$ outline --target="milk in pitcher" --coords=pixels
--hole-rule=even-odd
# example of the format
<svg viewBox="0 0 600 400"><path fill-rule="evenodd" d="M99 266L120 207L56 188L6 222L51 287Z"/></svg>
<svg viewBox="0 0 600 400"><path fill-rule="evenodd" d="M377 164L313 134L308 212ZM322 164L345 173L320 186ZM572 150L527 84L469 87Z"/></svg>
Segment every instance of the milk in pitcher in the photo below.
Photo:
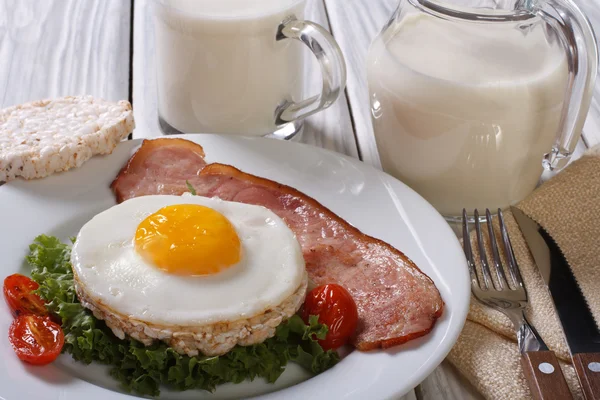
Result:
<svg viewBox="0 0 600 400"><path fill-rule="evenodd" d="M534 189L541 175L543 155L551 150L559 129L569 75L565 53L557 43L548 43L542 26L533 24L527 32L523 32L510 25L485 26L475 23L455 24L427 14L407 15L394 29L389 29L372 44L368 59L368 77L373 121L377 144L384 170L399 178L427 199L445 216L459 216L463 210L504 208L521 200ZM528 35L527 45L523 44L524 33Z"/></svg>

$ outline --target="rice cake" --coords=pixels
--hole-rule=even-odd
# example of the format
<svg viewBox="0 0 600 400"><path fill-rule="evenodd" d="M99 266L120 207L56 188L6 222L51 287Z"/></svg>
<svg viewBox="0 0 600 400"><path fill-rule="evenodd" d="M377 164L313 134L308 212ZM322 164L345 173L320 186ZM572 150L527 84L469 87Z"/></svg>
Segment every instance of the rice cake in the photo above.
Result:
<svg viewBox="0 0 600 400"><path fill-rule="evenodd" d="M131 105L128 101L110 102L88 96L70 96L56 99L42 100L14 106L0 110L0 182L7 181L20 177L27 179L43 178L53 173L63 171L80 166L94 155L111 153L120 141L127 137L135 127Z"/></svg>

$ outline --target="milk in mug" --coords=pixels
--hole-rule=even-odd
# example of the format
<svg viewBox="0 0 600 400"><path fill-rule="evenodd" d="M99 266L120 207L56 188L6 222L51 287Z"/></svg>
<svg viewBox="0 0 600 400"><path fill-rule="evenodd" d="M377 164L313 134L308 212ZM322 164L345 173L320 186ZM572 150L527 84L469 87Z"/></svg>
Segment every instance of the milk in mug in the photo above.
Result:
<svg viewBox="0 0 600 400"><path fill-rule="evenodd" d="M155 19L156 57L160 117L174 128L182 132L231 133L261 136L275 131L275 112L284 100L293 101L301 100L303 86L303 44L290 40L275 41L278 27L289 16L303 17L305 0L160 0L156 3Z"/></svg>
<svg viewBox="0 0 600 400"><path fill-rule="evenodd" d="M534 26L527 32L528 38L524 46L523 33L512 25L499 24L484 26L472 23L456 24L422 13L406 16L395 29L388 29L373 43L368 58L368 77L375 134L383 168L413 188L430 202L445 216L459 216L463 210L504 208L521 200L535 188L543 169L542 162L544 154L550 151L560 128L561 114L569 77L566 56L556 43L548 45L543 26Z"/></svg>

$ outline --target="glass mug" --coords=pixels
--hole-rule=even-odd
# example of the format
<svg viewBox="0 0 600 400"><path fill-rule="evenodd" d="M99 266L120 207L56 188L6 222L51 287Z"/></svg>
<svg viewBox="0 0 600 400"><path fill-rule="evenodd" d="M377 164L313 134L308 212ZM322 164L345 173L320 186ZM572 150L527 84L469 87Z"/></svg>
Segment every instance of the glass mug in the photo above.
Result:
<svg viewBox="0 0 600 400"><path fill-rule="evenodd" d="M429 0L402 0L391 20L372 44L368 55L368 77L373 125L383 169L399 178L419 193L450 221L460 219L464 207L471 213L476 209L503 209L520 201L535 189L544 170L564 167L575 148L589 109L598 65L597 46L589 23L577 6L569 0L516 1L512 0L465 0L452 3Z"/></svg>
<svg viewBox="0 0 600 400"><path fill-rule="evenodd" d="M318 24L303 20L307 0L154 0L154 10L159 120L164 133L216 133L255 136L273 135L280 138L289 138L302 130L302 119L330 107L343 91L346 83L346 69L342 52L333 37ZM303 46L290 39L295 39L305 44L316 57L321 68L323 85L321 94L302 100L305 79Z"/></svg>

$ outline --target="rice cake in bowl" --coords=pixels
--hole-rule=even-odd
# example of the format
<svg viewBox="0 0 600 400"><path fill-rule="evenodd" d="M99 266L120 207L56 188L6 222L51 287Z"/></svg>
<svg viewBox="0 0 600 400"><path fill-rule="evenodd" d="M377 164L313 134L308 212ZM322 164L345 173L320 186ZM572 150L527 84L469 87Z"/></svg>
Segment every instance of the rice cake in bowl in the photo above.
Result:
<svg viewBox="0 0 600 400"><path fill-rule="evenodd" d="M43 178L53 173L63 171L80 166L94 155L111 153L120 141L126 138L135 126L131 104L127 101L111 102L87 96L70 96L61 98L37 101L9 107L0 111L0 182L13 180L18 177L26 179Z"/></svg>

